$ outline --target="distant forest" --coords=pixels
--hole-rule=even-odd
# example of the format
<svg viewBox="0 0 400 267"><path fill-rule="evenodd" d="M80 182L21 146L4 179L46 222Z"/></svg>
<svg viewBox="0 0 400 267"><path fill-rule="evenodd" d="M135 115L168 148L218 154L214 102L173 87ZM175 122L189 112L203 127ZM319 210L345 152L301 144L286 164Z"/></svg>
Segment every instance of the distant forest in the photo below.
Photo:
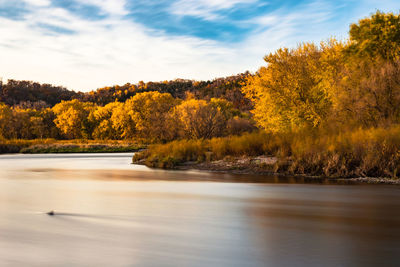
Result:
<svg viewBox="0 0 400 267"><path fill-rule="evenodd" d="M155 82L146 82L141 81L137 84L131 84L117 85L95 89L89 92L78 92L66 89L65 87L48 84L41 84L36 82L28 81L8 80L7 83L0 85L0 101L10 106L25 108L32 108L37 109L51 107L63 101L67 101L76 99L83 102L91 102L103 106L114 101L124 102L138 93L151 92L170 93L174 98L185 99L190 95L198 99L210 100L212 98L222 98L231 102L235 108L243 111L247 111L251 109L251 101L245 97L241 90L245 83L246 79L251 73L247 72L238 75L221 78L217 78L211 81L199 81L183 79L177 79L169 81Z"/></svg>

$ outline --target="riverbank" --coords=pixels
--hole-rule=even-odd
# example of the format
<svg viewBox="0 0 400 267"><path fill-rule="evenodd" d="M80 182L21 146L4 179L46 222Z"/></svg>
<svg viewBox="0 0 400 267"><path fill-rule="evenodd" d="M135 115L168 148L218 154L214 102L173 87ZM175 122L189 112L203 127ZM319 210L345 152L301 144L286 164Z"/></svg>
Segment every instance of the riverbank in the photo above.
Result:
<svg viewBox="0 0 400 267"><path fill-rule="evenodd" d="M145 145L131 141L111 140L83 140L79 139L73 140L39 139L33 140L26 140L17 139L13 140L0 140L0 154L11 153L25 153L29 154L50 153L102 153L135 152L146 147Z"/></svg>
<svg viewBox="0 0 400 267"><path fill-rule="evenodd" d="M400 179L387 177L348 177L344 178L340 177L329 177L321 175L311 175L291 173L291 172L279 170L278 164L278 159L275 157L262 156L254 157L229 157L223 160L218 160L205 162L189 161L178 164L173 167L163 167L165 168L185 171L186 170L195 170L207 172L234 174L244 174L261 177L264 176L269 178L275 175L277 179L282 181L289 180L292 182L315 183L354 184L381 184L400 185ZM148 165L144 159L132 163L146 166L154 168L154 167ZM257 179L258 182L263 179Z"/></svg>
<svg viewBox="0 0 400 267"><path fill-rule="evenodd" d="M387 128L381 128L359 129L342 132L313 131L307 132L267 133L263 131L245 134L240 136L232 136L208 139L188 140L179 140L164 144L150 145L146 150L134 155L133 162L139 162L149 167L169 169L176 169L187 168L235 173L300 176L315 177L326 177L330 179L357 179L362 182L379 183L398 183L398 170L400 170L400 125Z"/></svg>

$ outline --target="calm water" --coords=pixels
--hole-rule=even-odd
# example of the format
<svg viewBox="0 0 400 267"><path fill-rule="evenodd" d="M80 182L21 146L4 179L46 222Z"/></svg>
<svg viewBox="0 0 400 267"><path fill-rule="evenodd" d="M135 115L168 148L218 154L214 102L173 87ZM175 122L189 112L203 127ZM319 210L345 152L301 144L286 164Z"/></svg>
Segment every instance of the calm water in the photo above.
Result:
<svg viewBox="0 0 400 267"><path fill-rule="evenodd" d="M205 173L152 170L142 166L130 165L131 154L71 154L67 155L0 155L0 266L400 266L400 187L394 186L292 184L286 183L275 183L273 178L267 183L249 183L252 177ZM50 216L44 213L54 209L60 215ZM248 182L244 183L231 182L239 180Z"/></svg>

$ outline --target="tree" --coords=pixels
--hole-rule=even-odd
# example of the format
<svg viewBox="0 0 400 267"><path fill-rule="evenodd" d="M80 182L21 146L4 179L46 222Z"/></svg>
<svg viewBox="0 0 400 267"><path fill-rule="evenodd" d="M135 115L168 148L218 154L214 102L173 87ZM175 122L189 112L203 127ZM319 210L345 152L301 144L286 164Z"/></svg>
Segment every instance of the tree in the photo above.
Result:
<svg viewBox="0 0 400 267"><path fill-rule="evenodd" d="M34 116L30 117L30 132L33 134L35 138L38 138L43 139L46 134L46 128L47 128L42 117L40 116Z"/></svg>
<svg viewBox="0 0 400 267"><path fill-rule="evenodd" d="M95 107L94 103L81 102L77 100L70 101L63 101L52 108L53 111L57 118L54 121L56 125L60 130L63 135L67 138L91 138L94 126L93 122L88 119L89 115Z"/></svg>
<svg viewBox="0 0 400 267"><path fill-rule="evenodd" d="M172 117L174 118L180 136L184 137L197 139L202 138L209 138L221 135L225 127L227 119L214 102L214 104L208 103L204 100L189 99L183 102L179 105L175 107L172 113Z"/></svg>
<svg viewBox="0 0 400 267"><path fill-rule="evenodd" d="M119 138L126 139L133 139L135 136L136 132L135 123L133 120L132 116L132 112L129 111L129 107L126 103L121 106L113 110L112 115L110 119L112 126L116 134Z"/></svg>
<svg viewBox="0 0 400 267"><path fill-rule="evenodd" d="M345 59L341 73L336 77L340 77L336 85L335 111L334 115L344 123L369 127L399 122L400 90L400 16L392 13L383 13L378 11L370 17L359 20L359 22L351 25L350 30L350 42L344 51Z"/></svg>
<svg viewBox="0 0 400 267"><path fill-rule="evenodd" d="M31 124L31 126L36 128L31 130L35 134L36 138L52 138L59 139L61 136L59 129L56 126L54 121L56 118L56 116L51 108L45 108L35 112L37 113L33 116L41 119L33 119L38 121L35 121L37 122ZM32 121L32 116L31 119ZM37 129L36 126L38 127Z"/></svg>
<svg viewBox="0 0 400 267"><path fill-rule="evenodd" d="M336 49L340 44L333 40L328 43L322 43L320 47L311 43L306 43L299 46L295 49L290 49L284 48L268 55L263 59L268 63L267 67L260 68L256 75L249 77L243 91L254 103L253 115L258 125L270 131L284 131L302 128L311 128L318 127L326 120L332 105L330 90L330 83L325 81L326 75L326 71L329 70L330 65L323 56L324 52Z"/></svg>
<svg viewBox="0 0 400 267"><path fill-rule="evenodd" d="M62 100L70 100L74 98L78 97L79 94L73 91L67 90L66 88L58 86L54 86L49 84L40 84L35 82L29 81L19 81L10 79L7 83L3 85L0 91L0 101L2 101L9 105L16 105L22 102L37 102L42 101L46 105L54 105Z"/></svg>
<svg viewBox="0 0 400 267"><path fill-rule="evenodd" d="M17 107L18 108L12 108L12 118L10 122L9 133L10 138L29 139L33 139L34 135L31 130L31 121L30 119L35 112L34 110L26 109L21 109Z"/></svg>
<svg viewBox="0 0 400 267"><path fill-rule="evenodd" d="M342 119L343 122L347 124L360 125L366 127L375 127L400 122L400 61L391 62L391 61L380 59L374 62L366 61L359 61L357 65L347 64L344 70L344 77L338 84L338 93L337 117Z"/></svg>
<svg viewBox="0 0 400 267"><path fill-rule="evenodd" d="M121 134L118 133L117 129L113 127L113 123L112 116L115 111L123 108L123 103L117 102L111 102L103 107L99 106L89 115L89 119L94 121L95 127L93 134L93 138L104 139L121 139Z"/></svg>
<svg viewBox="0 0 400 267"><path fill-rule="evenodd" d="M351 43L349 50L350 53L355 54L361 58L377 58L379 57L385 60L392 60L399 59L400 53L400 15L396 15L392 13L383 13L378 11L370 17L359 20L359 22L351 25L349 34Z"/></svg>
<svg viewBox="0 0 400 267"><path fill-rule="evenodd" d="M125 111L130 118L135 124L135 128L136 134L140 137L152 140L170 140L170 131L168 123L168 113L179 101L173 98L169 93L149 92L136 94L125 103Z"/></svg>
<svg viewBox="0 0 400 267"><path fill-rule="evenodd" d="M9 134L9 129L12 116L11 108L3 103L0 102L0 137L7 138L8 138Z"/></svg>
<svg viewBox="0 0 400 267"><path fill-rule="evenodd" d="M235 108L234 107L233 103L225 99L221 98L211 98L209 104L218 109L225 118L225 120L227 120L235 116L239 116L241 115L240 111Z"/></svg>

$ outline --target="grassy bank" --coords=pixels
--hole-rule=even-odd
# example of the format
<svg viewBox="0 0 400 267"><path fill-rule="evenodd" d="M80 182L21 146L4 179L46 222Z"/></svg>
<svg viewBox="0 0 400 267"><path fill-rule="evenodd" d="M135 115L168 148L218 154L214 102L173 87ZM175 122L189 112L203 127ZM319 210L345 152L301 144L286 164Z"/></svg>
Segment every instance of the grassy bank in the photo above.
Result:
<svg viewBox="0 0 400 267"><path fill-rule="evenodd" d="M145 145L130 141L110 140L82 140L78 139L74 140L65 140L45 139L27 140L15 139L13 140L0 140L0 153L89 153L112 152L131 152L136 151L144 147Z"/></svg>
<svg viewBox="0 0 400 267"><path fill-rule="evenodd" d="M261 132L222 138L214 138L210 140L186 140L176 141L166 144L150 146L148 150L135 154L133 161L142 161L148 166L162 168L174 168L188 161L194 161L198 163L215 161L220 160L231 161L235 158L255 157L263 155L277 158L273 164L263 164L266 166L259 166L278 173L316 175L330 177L386 177L397 178L400 167L400 126L394 126L389 128L381 128L361 129L337 133L322 132L324 131L276 134Z"/></svg>

